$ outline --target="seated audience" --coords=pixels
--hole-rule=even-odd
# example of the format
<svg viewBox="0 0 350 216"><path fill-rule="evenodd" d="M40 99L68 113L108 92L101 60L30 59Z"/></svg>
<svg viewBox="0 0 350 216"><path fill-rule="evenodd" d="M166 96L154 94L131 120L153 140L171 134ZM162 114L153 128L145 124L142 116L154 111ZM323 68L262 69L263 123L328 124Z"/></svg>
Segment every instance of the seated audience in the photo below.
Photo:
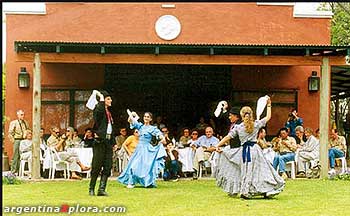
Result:
<svg viewBox="0 0 350 216"><path fill-rule="evenodd" d="M306 177L306 173L310 173L310 169L309 166L305 166L305 163L309 161L311 168L315 167L319 158L319 142L313 134L313 130L310 128L305 128L305 135L307 139L307 140L304 144L300 149L298 149L297 157L298 173L298 177Z"/></svg>
<svg viewBox="0 0 350 216"><path fill-rule="evenodd" d="M66 135L65 133L59 138L56 137L56 144L53 146L57 152L61 160L68 161L69 163L69 168L72 173L71 178L74 179L82 179L81 177L76 174L76 172L86 171L90 169L90 167L87 167L82 164L79 160L78 156L75 152L70 150L73 146L70 141L66 142L67 140L67 135L71 135L70 134L72 130L67 131ZM54 157L56 161L58 159L55 154ZM51 146L53 145L51 142Z"/></svg>
<svg viewBox="0 0 350 216"><path fill-rule="evenodd" d="M188 141L191 139L190 132L189 128L184 128L183 131L183 135L180 137L179 142L179 146L182 147L189 147Z"/></svg>
<svg viewBox="0 0 350 216"><path fill-rule="evenodd" d="M297 148L296 142L294 138L289 136L288 135L288 129L286 128L281 128L279 132L279 138L277 138L275 145L273 149L276 153L273 162L273 166L277 171L277 168L279 168L279 172L281 175L283 179L287 179L288 177L285 171L285 166L287 162L296 160L295 159L295 152Z"/></svg>
<svg viewBox="0 0 350 216"><path fill-rule="evenodd" d="M196 145L196 153L195 153L193 165L195 172L198 172L199 168L200 165L204 167L204 161L208 161L212 153L215 152L217 144L219 143L219 139L212 135L214 134L213 130L209 125L205 130L205 135L202 135L198 140L198 145Z"/></svg>
<svg viewBox="0 0 350 216"><path fill-rule="evenodd" d="M166 144L173 143L174 145L172 138L173 137L170 137L168 128L167 127L163 127L161 130L161 131L163 134L165 138L166 142L167 143L163 146L165 147L168 145Z"/></svg>
<svg viewBox="0 0 350 216"><path fill-rule="evenodd" d="M137 145L139 141L139 132L136 128L133 132L133 135L129 136L124 142L122 145L122 147L124 147L129 157L132 155L135 150Z"/></svg>
<svg viewBox="0 0 350 216"><path fill-rule="evenodd" d="M172 143L168 143L166 147L166 151L167 155L165 158L165 167L164 171L163 176L164 181L172 180L174 181L178 181L180 168L180 163L178 160L178 152L179 151L175 150L175 145Z"/></svg>
<svg viewBox="0 0 350 216"><path fill-rule="evenodd" d="M79 136L78 133L78 129L74 128L73 131L74 129L73 136L73 142L77 145L79 145L79 147L84 147L80 145L80 144L82 140Z"/></svg>
<svg viewBox="0 0 350 216"><path fill-rule="evenodd" d="M296 127L295 130L295 138L297 145L298 148L301 148L306 141L307 139L304 133L304 129L302 125L301 127L300 125Z"/></svg>
<svg viewBox="0 0 350 216"><path fill-rule="evenodd" d="M81 142L81 146L83 146L85 148L92 148L94 145L96 141L95 142L95 138L94 133L93 134L92 128L86 128L84 131L84 137Z"/></svg>
<svg viewBox="0 0 350 216"><path fill-rule="evenodd" d="M338 130L336 129L332 129L331 132L331 139L330 137L328 148L329 148L328 153L329 160L330 166L330 171L328 172L330 175L334 175L336 173L334 167L335 169L335 159L338 158L344 157L346 153L347 148L346 144L346 140L344 136L342 136L338 135Z"/></svg>
<svg viewBox="0 0 350 216"><path fill-rule="evenodd" d="M122 127L119 129L119 133L121 133L115 138L116 142L116 143L113 148L113 152L112 161L113 159L112 168L113 171L122 172L122 170L119 170L119 166L120 167L118 163L121 162L122 164L123 160L123 155L125 150L122 149L122 144L124 143L128 136L126 127Z"/></svg>
<svg viewBox="0 0 350 216"><path fill-rule="evenodd" d="M76 138L74 138L74 128L72 127L68 127L66 130L66 134L65 147L68 148L80 148L81 146L80 144L81 140L78 136L78 139Z"/></svg>
<svg viewBox="0 0 350 216"><path fill-rule="evenodd" d="M24 140L21 140L19 148L20 154L20 160L28 160L28 167L31 167L32 161L32 131L30 130L25 130L24 135Z"/></svg>

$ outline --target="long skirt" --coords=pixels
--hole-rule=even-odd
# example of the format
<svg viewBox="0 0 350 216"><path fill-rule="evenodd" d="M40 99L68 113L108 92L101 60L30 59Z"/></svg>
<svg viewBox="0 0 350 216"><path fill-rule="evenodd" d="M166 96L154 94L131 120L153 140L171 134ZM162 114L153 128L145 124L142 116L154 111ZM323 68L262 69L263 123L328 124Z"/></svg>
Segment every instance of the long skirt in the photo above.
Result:
<svg viewBox="0 0 350 216"><path fill-rule="evenodd" d="M277 195L282 191L285 185L283 178L281 178L269 162L265 158L261 149L257 144L250 147L251 162L245 161L243 164L242 152L244 147L235 148L225 147L219 158L218 163L219 163L215 174L217 185L223 189L227 194L234 195L241 194L247 197L250 197L258 195Z"/></svg>
<svg viewBox="0 0 350 216"><path fill-rule="evenodd" d="M143 142L140 141L130 159L126 167L117 179L120 182L127 185L128 184L134 185L135 184L140 184L145 187L156 186L156 179L161 170L164 169L164 158L166 154L165 150L162 144L159 144L155 146L150 145L149 143Z"/></svg>

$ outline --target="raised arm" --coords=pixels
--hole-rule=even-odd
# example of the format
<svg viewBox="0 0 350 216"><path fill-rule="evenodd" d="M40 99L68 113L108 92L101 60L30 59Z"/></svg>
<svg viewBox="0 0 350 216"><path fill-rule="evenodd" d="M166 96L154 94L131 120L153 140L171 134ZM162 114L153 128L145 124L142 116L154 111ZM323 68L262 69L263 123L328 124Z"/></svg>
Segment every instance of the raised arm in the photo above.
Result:
<svg viewBox="0 0 350 216"><path fill-rule="evenodd" d="M270 96L267 101L267 113L265 118L264 119L266 124L271 118L271 109L272 105L271 107L271 101Z"/></svg>
<svg viewBox="0 0 350 216"><path fill-rule="evenodd" d="M229 135L227 135L218 143L217 148L218 148L222 146L228 142L231 138L231 136Z"/></svg>

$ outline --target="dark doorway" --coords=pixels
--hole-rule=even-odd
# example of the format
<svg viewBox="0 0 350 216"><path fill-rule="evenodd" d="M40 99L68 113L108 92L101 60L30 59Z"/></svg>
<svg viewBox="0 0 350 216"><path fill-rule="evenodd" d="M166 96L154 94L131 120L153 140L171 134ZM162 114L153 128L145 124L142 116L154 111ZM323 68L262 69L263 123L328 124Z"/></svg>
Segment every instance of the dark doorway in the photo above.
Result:
<svg viewBox="0 0 350 216"><path fill-rule="evenodd" d="M152 112L154 116L154 121L156 116L161 115L169 128L175 133L183 127L194 127L199 121L200 116L204 116L207 122L212 116L217 104L221 100L228 100L230 97L230 92L232 88L232 66L184 65L106 65L105 76L105 87L111 91L114 95L113 106L114 114L116 115L117 125L123 125L127 124L127 119L126 108L136 111L140 116L146 111Z"/></svg>

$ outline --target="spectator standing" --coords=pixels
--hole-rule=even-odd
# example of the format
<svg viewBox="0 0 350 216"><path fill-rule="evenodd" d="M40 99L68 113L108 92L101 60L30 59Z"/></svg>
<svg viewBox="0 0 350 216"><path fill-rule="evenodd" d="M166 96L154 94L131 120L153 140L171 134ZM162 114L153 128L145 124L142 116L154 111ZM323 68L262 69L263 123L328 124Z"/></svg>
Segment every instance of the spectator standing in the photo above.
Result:
<svg viewBox="0 0 350 216"><path fill-rule="evenodd" d="M17 119L10 122L9 127L9 133L8 135L11 142L13 142L13 157L11 165L11 172L14 173L18 173L19 169L20 158L20 154L19 149L20 143L24 138L24 132L28 129L30 129L28 122L24 119L25 114L23 110L18 110L17 113Z"/></svg>

